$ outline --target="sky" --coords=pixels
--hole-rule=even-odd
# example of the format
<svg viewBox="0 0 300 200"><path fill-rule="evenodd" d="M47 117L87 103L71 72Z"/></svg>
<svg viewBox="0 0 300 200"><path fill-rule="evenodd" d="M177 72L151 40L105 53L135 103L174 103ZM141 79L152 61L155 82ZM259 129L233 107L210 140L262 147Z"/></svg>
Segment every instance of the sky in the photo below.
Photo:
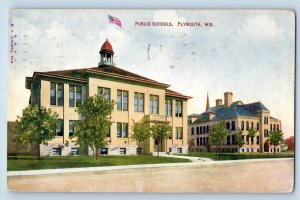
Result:
<svg viewBox="0 0 300 200"><path fill-rule="evenodd" d="M98 66L99 58L99 51L104 41L108 39L112 45L115 53L114 60L118 67L147 77L171 85L170 89L193 97L188 103L188 114L204 112L208 92L211 106L215 106L215 100L219 98L224 99L224 92L231 91L233 95L233 101L241 100L244 104L260 101L271 111L271 116L282 120L282 129L286 137L294 135L294 90L295 56L295 21L293 12L281 10L95 10L34 10L10 10L10 54L9 61L13 60L8 69L8 107L7 120L14 121L21 113L23 108L28 105L30 91L25 89L25 76L31 76L36 71L41 71L72 69ZM174 26L136 26L136 22L171 22ZM122 27L109 23L108 14L121 19ZM200 22L203 26L177 26L178 22ZM204 26L205 22L212 23L212 26Z"/></svg>

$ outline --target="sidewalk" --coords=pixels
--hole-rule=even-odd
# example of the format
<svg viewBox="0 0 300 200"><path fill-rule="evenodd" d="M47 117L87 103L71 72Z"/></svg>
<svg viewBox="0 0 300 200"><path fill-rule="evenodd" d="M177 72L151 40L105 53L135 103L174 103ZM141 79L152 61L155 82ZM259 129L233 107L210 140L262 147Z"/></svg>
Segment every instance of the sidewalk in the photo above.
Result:
<svg viewBox="0 0 300 200"><path fill-rule="evenodd" d="M186 156L174 155L164 154L166 155L160 155L158 156L165 157L180 158L188 159L189 160L193 162L209 162L213 161L213 160L209 158L199 157Z"/></svg>
<svg viewBox="0 0 300 200"><path fill-rule="evenodd" d="M115 170L136 169L159 168L172 167L187 166L215 165L235 163L249 162L264 162L272 160L280 161L289 160L294 160L294 158L278 158L256 159L236 160L214 161L208 158L191 157L187 156L167 155L162 155L168 157L184 158L189 159L193 162L183 163L175 163L153 164L130 165L116 166L95 167L73 168L51 169L40 170L36 170L14 171L8 171L7 173L7 177L18 176L28 176L37 175L56 174L71 173L82 172L86 172L109 171Z"/></svg>

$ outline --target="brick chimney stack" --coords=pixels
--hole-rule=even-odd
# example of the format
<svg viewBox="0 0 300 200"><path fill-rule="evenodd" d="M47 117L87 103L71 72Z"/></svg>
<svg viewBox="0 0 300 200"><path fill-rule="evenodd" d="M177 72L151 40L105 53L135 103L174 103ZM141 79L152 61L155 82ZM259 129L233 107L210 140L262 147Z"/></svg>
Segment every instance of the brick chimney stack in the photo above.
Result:
<svg viewBox="0 0 300 200"><path fill-rule="evenodd" d="M216 99L216 106L221 106L222 104L222 99Z"/></svg>
<svg viewBox="0 0 300 200"><path fill-rule="evenodd" d="M232 101L233 93L231 92L225 92L224 95L224 105L225 107L229 107L232 103Z"/></svg>

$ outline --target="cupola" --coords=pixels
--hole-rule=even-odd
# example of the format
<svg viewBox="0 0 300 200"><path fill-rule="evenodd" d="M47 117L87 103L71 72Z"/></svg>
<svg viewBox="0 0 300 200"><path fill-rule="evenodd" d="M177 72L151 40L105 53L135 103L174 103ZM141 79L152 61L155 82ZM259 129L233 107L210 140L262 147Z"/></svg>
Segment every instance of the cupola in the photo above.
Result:
<svg viewBox="0 0 300 200"><path fill-rule="evenodd" d="M100 62L98 63L98 67L105 67L114 66L114 63L113 58L114 52L112 46L108 40L107 38L106 40L101 47L100 52L99 50L100 58Z"/></svg>

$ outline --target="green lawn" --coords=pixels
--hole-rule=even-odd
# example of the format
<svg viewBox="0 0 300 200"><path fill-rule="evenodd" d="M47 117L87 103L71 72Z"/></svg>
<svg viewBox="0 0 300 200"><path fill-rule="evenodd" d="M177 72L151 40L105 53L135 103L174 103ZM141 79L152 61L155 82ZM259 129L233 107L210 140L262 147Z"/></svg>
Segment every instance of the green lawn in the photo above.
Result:
<svg viewBox="0 0 300 200"><path fill-rule="evenodd" d="M16 156L8 157L7 162L7 171L26 170L48 169L69 168L89 167L104 166L110 166L127 165L150 164L167 163L171 163L190 162L190 160L178 158L157 157L153 156L140 155L138 156L101 156L98 160L93 156L72 156L50 157L43 157L39 160L32 156Z"/></svg>
<svg viewBox="0 0 300 200"><path fill-rule="evenodd" d="M280 152L275 154L275 157L274 157L273 153L255 153L253 152L251 156L251 153L240 153L240 155L237 153L221 153L221 155L220 156L214 152L191 152L187 154L184 155L186 156L190 156L201 157L210 158L214 160L230 160L249 159L267 158L279 158L294 157L294 154L289 152Z"/></svg>

